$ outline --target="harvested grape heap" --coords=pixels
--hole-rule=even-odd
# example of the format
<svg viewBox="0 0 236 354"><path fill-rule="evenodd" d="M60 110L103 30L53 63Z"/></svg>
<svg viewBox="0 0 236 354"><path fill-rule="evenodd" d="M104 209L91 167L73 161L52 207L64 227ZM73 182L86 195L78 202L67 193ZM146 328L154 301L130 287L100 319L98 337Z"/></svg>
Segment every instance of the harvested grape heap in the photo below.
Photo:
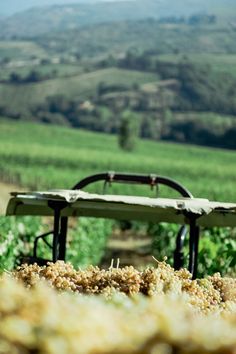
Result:
<svg viewBox="0 0 236 354"><path fill-rule="evenodd" d="M164 262L158 264L157 268L148 268L142 272L130 267L102 270L96 267L90 267L85 270L76 270L69 264L58 262L54 264L50 263L45 268L34 265L23 265L14 272L3 276L0 281L0 353L12 354L102 354L191 354L236 354L236 286L235 279L222 277L218 274L205 279L192 281L187 270L175 271Z"/></svg>
<svg viewBox="0 0 236 354"><path fill-rule="evenodd" d="M205 279L195 280L191 280L191 274L185 269L176 271L165 262L157 262L157 267L148 268L143 271L139 271L132 266L127 266L123 268L115 268L111 267L107 270L91 266L85 270L77 270L69 263L59 261L55 263L48 262L47 266L40 267L38 264L29 265L25 264L18 268L12 275L17 279L23 281L26 286L30 288L36 284L40 279L45 280L54 288L58 290L69 290L75 292L86 294L103 294L107 297L112 296L113 293L119 292L128 295L134 295L140 293L144 295L153 296L160 294L174 294L179 295L184 294L188 294L190 298L190 303L204 311L214 310L215 307L224 306L227 301L236 301L236 279L230 278L222 278L219 273Z"/></svg>

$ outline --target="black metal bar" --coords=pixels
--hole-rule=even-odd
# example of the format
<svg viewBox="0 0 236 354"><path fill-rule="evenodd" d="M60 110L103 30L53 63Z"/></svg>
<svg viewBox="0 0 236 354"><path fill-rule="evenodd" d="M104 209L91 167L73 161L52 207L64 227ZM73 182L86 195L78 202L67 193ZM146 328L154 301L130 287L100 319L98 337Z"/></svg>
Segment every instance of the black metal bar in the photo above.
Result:
<svg viewBox="0 0 236 354"><path fill-rule="evenodd" d="M53 262L56 262L58 259L59 252L58 248L59 244L59 236L60 218L60 214L61 212L59 208L56 208L54 211L54 220L53 237L53 248L52 252L53 258Z"/></svg>
<svg viewBox="0 0 236 354"><path fill-rule="evenodd" d="M61 242L60 238L61 238L60 232L61 218L61 210L65 208L68 205L67 202L49 201L48 204L49 207L53 209L54 213L54 218L53 237L52 257L53 262L56 262L59 258L60 242ZM63 252L63 247L61 244L61 249ZM64 238L65 240L65 236L64 234Z"/></svg>
<svg viewBox="0 0 236 354"><path fill-rule="evenodd" d="M176 247L174 253L174 269L177 270L183 268L184 264L184 257L183 248L185 239L187 232L187 228L184 224L179 230L176 240Z"/></svg>
<svg viewBox="0 0 236 354"><path fill-rule="evenodd" d="M68 222L68 218L66 217L62 217L61 220L61 228L60 232L59 247L59 254L58 259L60 260L64 260L65 262L66 254L66 244L67 236Z"/></svg>
<svg viewBox="0 0 236 354"><path fill-rule="evenodd" d="M45 237L53 233L54 232L50 231L42 235L36 237L34 241L33 256L33 257L37 258L37 250L38 242L40 239L44 239L43 240L47 245L48 247L52 248L52 244L51 246L47 240L45 240Z"/></svg>
<svg viewBox="0 0 236 354"><path fill-rule="evenodd" d="M112 182L123 183L128 183L152 185L162 184L166 185L180 193L183 197L187 197L192 198L192 194L183 186L179 183L172 179L164 176L160 176L152 174L151 175L133 174L118 173L112 172L106 172L108 173L103 173L90 176L85 178L76 184L72 189L82 189L90 184L100 181Z"/></svg>
<svg viewBox="0 0 236 354"><path fill-rule="evenodd" d="M197 275L197 268L198 254L198 250L199 240L200 230L199 225L198 227L196 223L197 217L194 215L190 215L189 218L190 226L190 230L189 249L189 270L192 275L192 279L196 279Z"/></svg>

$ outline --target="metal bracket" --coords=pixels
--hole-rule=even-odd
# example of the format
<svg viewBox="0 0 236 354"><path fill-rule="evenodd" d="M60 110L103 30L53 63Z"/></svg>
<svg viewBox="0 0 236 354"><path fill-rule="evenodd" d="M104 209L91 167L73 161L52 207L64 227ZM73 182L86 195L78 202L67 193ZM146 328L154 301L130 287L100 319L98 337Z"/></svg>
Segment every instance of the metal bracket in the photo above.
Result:
<svg viewBox="0 0 236 354"><path fill-rule="evenodd" d="M107 189L106 188L109 183L109 187L111 187L113 180L114 182L115 172L110 171L109 173L108 171L107 177L104 182L103 189L103 194L105 194Z"/></svg>

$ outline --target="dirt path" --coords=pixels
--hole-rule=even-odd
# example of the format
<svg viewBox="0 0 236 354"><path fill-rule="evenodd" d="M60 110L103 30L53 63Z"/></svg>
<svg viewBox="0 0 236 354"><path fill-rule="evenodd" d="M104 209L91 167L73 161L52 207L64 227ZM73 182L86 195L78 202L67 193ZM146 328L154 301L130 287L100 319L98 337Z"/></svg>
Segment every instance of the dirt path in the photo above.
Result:
<svg viewBox="0 0 236 354"><path fill-rule="evenodd" d="M10 198L10 192L16 191L20 191L24 189L18 187L18 186L8 184L1 182L0 183L0 215L5 215L7 205Z"/></svg>

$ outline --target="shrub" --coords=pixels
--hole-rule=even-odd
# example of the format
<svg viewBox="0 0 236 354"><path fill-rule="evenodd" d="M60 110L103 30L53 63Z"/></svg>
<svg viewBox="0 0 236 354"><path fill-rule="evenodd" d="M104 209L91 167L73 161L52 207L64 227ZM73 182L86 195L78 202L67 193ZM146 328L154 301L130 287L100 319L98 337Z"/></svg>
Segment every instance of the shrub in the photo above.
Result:
<svg viewBox="0 0 236 354"><path fill-rule="evenodd" d="M236 272L236 260L235 256L236 250L236 229L226 228L216 228L202 230L200 240L199 246L198 269L198 277L213 274L219 271L222 275L233 274ZM175 247L175 242L179 227L178 225L161 223L162 224L154 224L150 223L148 229L148 233L152 238L152 248L153 254L156 258L161 260L167 255L169 264L173 265L173 254ZM188 234L185 241L184 252L186 256L188 253ZM188 267L188 257L185 257L185 266Z"/></svg>
<svg viewBox="0 0 236 354"><path fill-rule="evenodd" d="M33 242L35 237L51 229L44 223L40 217L0 217L0 270L8 269L7 270L13 269L18 264L21 257L32 255L33 247ZM67 260L71 262L76 266L85 266L91 264L98 264L103 254L107 240L112 230L112 222L107 220L99 219L80 218L78 223L76 220L75 227L68 232ZM47 259L51 259L51 251L42 241L39 245L39 251L37 256L42 257Z"/></svg>

